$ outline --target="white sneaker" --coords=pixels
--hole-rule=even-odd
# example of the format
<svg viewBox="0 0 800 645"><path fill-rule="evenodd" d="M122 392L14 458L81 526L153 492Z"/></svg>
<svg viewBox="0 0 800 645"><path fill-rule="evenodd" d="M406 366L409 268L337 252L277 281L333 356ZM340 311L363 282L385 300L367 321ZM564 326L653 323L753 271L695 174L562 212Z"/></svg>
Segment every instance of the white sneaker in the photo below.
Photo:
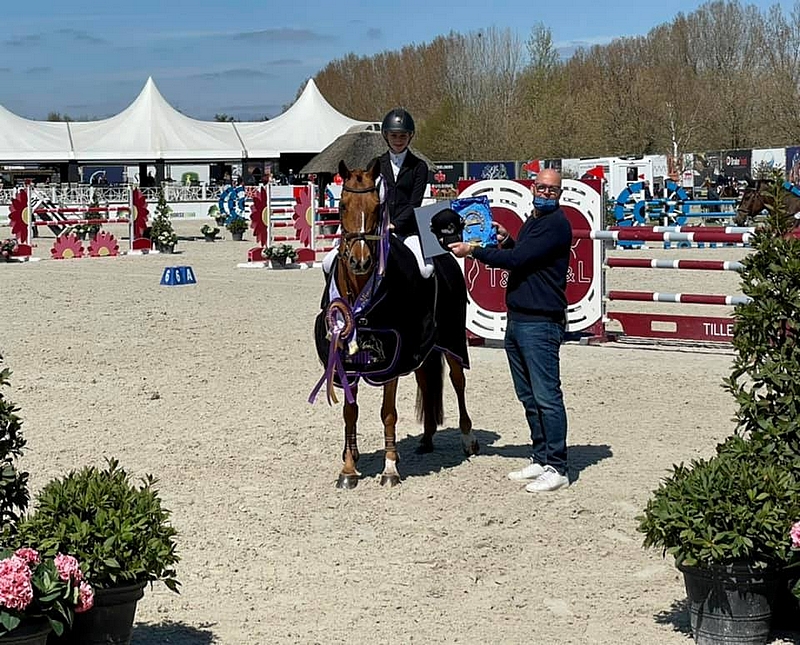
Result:
<svg viewBox="0 0 800 645"><path fill-rule="evenodd" d="M525 490L529 492L539 492L554 491L565 486L569 486L569 480L567 476L561 474L548 464L543 469L544 472L538 477L526 486Z"/></svg>
<svg viewBox="0 0 800 645"><path fill-rule="evenodd" d="M541 476L545 472L545 468L537 462L531 462L526 466L519 470L508 473L507 478L513 481L519 481L535 479Z"/></svg>

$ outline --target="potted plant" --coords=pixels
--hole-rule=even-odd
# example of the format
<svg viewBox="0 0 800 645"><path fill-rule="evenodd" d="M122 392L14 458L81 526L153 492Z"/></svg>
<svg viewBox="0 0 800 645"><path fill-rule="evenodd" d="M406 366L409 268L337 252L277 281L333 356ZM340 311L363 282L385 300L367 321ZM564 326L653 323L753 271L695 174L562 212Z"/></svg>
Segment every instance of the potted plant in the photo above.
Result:
<svg viewBox="0 0 800 645"><path fill-rule="evenodd" d="M151 225L150 236L153 244L158 251L164 253L173 253L175 245L177 244L177 236L172 225L169 215L172 211L171 207L167 204L163 188L159 188L158 195L158 203L156 207L156 214Z"/></svg>
<svg viewBox="0 0 800 645"><path fill-rule="evenodd" d="M0 241L0 262L11 262L17 247L17 243L16 239L10 238L5 240Z"/></svg>
<svg viewBox="0 0 800 645"><path fill-rule="evenodd" d="M753 642L767 642L771 627L771 612L784 569L800 565L800 555L792 534L800 524L800 478L787 466L754 459L746 443L742 442L738 454L729 445L712 458L674 466L672 474L664 480L648 502L638 529L645 534L644 546L658 548L674 557L677 568L683 573L689 603L690 621L697 643L723 643L732 623Z"/></svg>
<svg viewBox="0 0 800 645"><path fill-rule="evenodd" d="M749 643L768 642L774 607L782 607L781 596L788 598L787 585L800 597L800 471L800 302L797 286L800 282L800 240L789 236L792 224L781 199L777 199L782 183L782 172L773 185L776 206L750 242L755 251L743 260L742 290L752 301L736 307L733 343L736 355L730 377L723 384L735 397L738 407L735 433L717 447L714 457L676 466L650 498L638 527L645 535L644 545L657 547L674 556L677 567L684 573L692 626L697 643L731 643L730 634L746 632ZM797 604L786 599L784 605L797 616ZM775 617L779 622L783 617L780 612Z"/></svg>
<svg viewBox="0 0 800 645"><path fill-rule="evenodd" d="M218 226L224 226L227 218L225 214L221 212L217 204L212 204L209 208L207 212L208 217L213 218Z"/></svg>
<svg viewBox="0 0 800 645"><path fill-rule="evenodd" d="M94 240L102 227L102 222L106 219L101 209L99 199L98 190L95 190L90 203L90 209L87 213L88 224L83 225L89 239Z"/></svg>
<svg viewBox="0 0 800 645"><path fill-rule="evenodd" d="M174 248L177 243L177 234L173 231L162 230L155 238L155 243L158 251L162 253L167 253L169 254L174 253Z"/></svg>
<svg viewBox="0 0 800 645"><path fill-rule="evenodd" d="M229 230L234 241L242 241L244 232L248 229L249 224L245 218L238 215L231 215L226 221L226 228Z"/></svg>
<svg viewBox="0 0 800 645"><path fill-rule="evenodd" d="M74 234L79 240L86 240L89 232L89 224L77 224L67 228L65 232Z"/></svg>
<svg viewBox="0 0 800 645"><path fill-rule="evenodd" d="M76 618L73 630L65 635L64 643L96 642L91 635L97 629L115 629L114 643L130 643L137 601L142 597L145 584L161 580L171 590L177 592L179 585L174 567L179 562L175 540L176 532L169 522L170 512L162 507L154 478L148 474L137 486L115 459L108 459L106 468L87 467L48 482L35 498L35 510L18 521L14 538L15 545L36 544L47 555L60 552L73 554L79 560L86 579L95 588L95 609Z"/></svg>
<svg viewBox="0 0 800 645"><path fill-rule="evenodd" d="M201 227L201 233L203 234L205 241L210 242L215 241L216 237L221 230L208 224L206 224Z"/></svg>
<svg viewBox="0 0 800 645"><path fill-rule="evenodd" d="M292 245L284 243L273 245L267 247L263 250L262 257L269 260L274 268L278 266L282 267L289 263L293 263L296 259L297 255L297 251Z"/></svg>

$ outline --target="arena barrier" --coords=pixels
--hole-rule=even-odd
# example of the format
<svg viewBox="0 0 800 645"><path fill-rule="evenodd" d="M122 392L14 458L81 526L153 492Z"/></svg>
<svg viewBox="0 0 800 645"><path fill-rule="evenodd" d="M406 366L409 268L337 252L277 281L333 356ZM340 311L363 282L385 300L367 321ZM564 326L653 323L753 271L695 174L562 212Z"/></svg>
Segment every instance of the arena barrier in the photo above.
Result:
<svg viewBox="0 0 800 645"><path fill-rule="evenodd" d="M30 186L14 196L9 211L9 224L12 236L18 243L13 257L22 260L32 260L32 243L35 227L49 227L57 234L50 252L52 259L115 256L119 254L119 243L113 234L101 228L93 239L89 240L86 249L78 235L71 231L72 227L83 225L128 224L130 254L149 252L151 248L151 241L143 236L147 225L148 207L143 194L137 189L128 190L128 206L78 206L58 207L50 206L46 199L39 198ZM91 213L115 213L118 217L91 219ZM89 217L73 217L76 215L89 215Z"/></svg>
<svg viewBox="0 0 800 645"><path fill-rule="evenodd" d="M728 343L733 339L733 317L679 315L671 314L623 312L609 310L609 303L617 301L630 301L701 305L734 306L747 303L751 299L740 295L706 294L613 290L606 290L604 295L603 334L595 340L617 340L621 335L607 330L606 323L613 320L620 324L624 336L645 339L662 339L716 343ZM749 242L754 229L743 227L613 227L609 230L575 231L574 240L589 239L599 241L646 241L718 243L728 244ZM605 258L605 249L600 247L603 269L621 269L652 268L669 270L720 271L741 271L742 263L735 261L725 261L635 258L631 257ZM606 283L602 278L594 280L600 289Z"/></svg>

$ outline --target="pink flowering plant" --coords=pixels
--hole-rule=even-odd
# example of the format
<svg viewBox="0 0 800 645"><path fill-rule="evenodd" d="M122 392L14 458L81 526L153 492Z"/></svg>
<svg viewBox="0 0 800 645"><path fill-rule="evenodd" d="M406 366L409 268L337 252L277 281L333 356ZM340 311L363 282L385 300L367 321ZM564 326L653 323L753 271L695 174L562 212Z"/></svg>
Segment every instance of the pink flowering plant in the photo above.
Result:
<svg viewBox="0 0 800 645"><path fill-rule="evenodd" d="M796 521L792 526L790 531L791 547L791 552L795 555L794 562L789 565L789 568L796 568L800 567L800 521ZM795 583L792 590L795 596L800 600L800 576Z"/></svg>
<svg viewBox="0 0 800 645"><path fill-rule="evenodd" d="M60 635L72 625L74 614L89 610L94 605L94 591L86 581L78 561L72 556L59 553L54 557L44 557L38 550L28 547L0 551L0 636L11 633L24 622L46 619L54 633Z"/></svg>

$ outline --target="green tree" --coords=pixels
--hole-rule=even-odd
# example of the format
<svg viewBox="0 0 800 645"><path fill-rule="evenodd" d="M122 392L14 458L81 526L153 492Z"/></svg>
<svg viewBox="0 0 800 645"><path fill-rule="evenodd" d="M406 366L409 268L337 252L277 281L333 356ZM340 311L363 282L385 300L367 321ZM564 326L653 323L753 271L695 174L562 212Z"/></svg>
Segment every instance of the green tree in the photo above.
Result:
<svg viewBox="0 0 800 645"><path fill-rule="evenodd" d="M158 190L158 202L155 211L155 215L151 225L151 239L157 246L174 246L177 242L177 236L172 225L169 215L172 211L166 199L163 187Z"/></svg>

